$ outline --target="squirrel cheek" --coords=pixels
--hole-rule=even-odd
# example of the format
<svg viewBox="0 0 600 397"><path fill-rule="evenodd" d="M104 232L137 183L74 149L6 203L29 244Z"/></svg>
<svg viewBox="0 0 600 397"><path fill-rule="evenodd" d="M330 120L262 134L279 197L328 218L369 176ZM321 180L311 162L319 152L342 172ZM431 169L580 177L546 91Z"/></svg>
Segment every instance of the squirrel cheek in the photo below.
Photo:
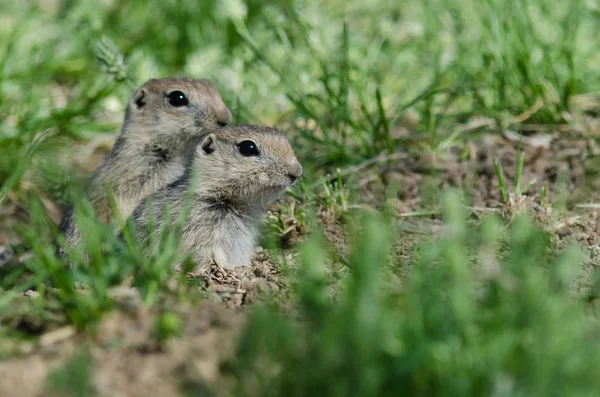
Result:
<svg viewBox="0 0 600 397"><path fill-rule="evenodd" d="M263 186L267 186L271 184L271 179L267 173L261 172L258 176L258 180L259 184Z"/></svg>

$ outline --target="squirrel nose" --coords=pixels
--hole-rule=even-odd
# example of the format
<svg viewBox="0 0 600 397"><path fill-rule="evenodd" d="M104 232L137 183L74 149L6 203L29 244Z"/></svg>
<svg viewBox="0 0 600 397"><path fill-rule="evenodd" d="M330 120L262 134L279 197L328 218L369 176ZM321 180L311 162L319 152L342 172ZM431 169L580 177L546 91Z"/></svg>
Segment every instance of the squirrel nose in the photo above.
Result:
<svg viewBox="0 0 600 397"><path fill-rule="evenodd" d="M230 124L232 120L232 114L230 110L226 107L223 107L225 108L219 110L217 113L217 124L221 127L226 126Z"/></svg>
<svg viewBox="0 0 600 397"><path fill-rule="evenodd" d="M288 171L288 176L291 182L292 183L296 182L296 181L302 174L302 166L297 162L291 166L289 172Z"/></svg>

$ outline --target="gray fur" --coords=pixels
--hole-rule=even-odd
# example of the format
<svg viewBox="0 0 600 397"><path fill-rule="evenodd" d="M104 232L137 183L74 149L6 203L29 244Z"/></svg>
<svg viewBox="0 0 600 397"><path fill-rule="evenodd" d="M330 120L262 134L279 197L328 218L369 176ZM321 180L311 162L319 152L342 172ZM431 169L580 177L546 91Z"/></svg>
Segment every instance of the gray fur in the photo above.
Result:
<svg viewBox="0 0 600 397"><path fill-rule="evenodd" d="M146 250L151 250L151 234L157 237L165 225L172 230L178 219L185 214L185 204L190 203L189 212L183 222L180 232L182 252L190 255L198 267L212 263L225 267L248 265L255 246L260 226L270 203L302 174L302 169L287 138L274 128L251 126L230 126L218 130L206 137L197 147L188 173L178 181L162 189L148 198L136 208L133 214L137 242ZM246 157L241 155L237 145L243 140L252 140L259 146L260 156ZM171 210L169 217L165 220L164 215L167 205ZM154 222L150 228L151 218Z"/></svg>

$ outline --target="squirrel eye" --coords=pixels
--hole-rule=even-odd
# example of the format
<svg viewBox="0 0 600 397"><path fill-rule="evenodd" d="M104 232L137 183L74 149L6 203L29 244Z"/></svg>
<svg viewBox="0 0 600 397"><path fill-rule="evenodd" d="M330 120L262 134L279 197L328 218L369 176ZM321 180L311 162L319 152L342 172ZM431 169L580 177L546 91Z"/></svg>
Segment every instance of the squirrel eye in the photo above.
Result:
<svg viewBox="0 0 600 397"><path fill-rule="evenodd" d="M257 156L259 155L259 151L257 146L254 142L249 140L241 141L238 145L239 152L244 156Z"/></svg>
<svg viewBox="0 0 600 397"><path fill-rule="evenodd" d="M172 106L177 107L187 106L189 103L188 99L184 93L180 91L177 90L170 93L167 95L169 102Z"/></svg>

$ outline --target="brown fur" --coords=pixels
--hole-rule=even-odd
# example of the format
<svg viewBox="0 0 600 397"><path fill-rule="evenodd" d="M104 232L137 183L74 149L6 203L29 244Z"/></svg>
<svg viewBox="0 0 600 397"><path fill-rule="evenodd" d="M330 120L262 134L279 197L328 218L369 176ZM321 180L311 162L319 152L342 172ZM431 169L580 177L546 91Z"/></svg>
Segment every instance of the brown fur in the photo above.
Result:
<svg viewBox="0 0 600 397"><path fill-rule="evenodd" d="M188 173L181 179L147 198L134 212L136 239L147 251L152 249L152 235L157 236L165 226L172 230L180 216L185 215L186 199L191 205L180 232L182 252L191 254L195 263L200 266L214 262L220 266L236 266L249 264L260 225L269 204L302 174L302 169L287 138L275 128L251 126L228 126L209 135L198 145ZM242 156L237 145L246 139L256 143L261 153L257 156ZM171 212L168 218L163 218L167 205ZM155 223L150 227L151 220Z"/></svg>
<svg viewBox="0 0 600 397"><path fill-rule="evenodd" d="M114 215L109 202L108 187L114 195L119 213L124 218L128 217L142 199L181 177L192 154L196 143L209 131L231 122L232 114L222 100L216 88L209 81L184 78L151 79L136 90L128 103L123 128L114 146L102 165L92 176L87 189L87 195L100 222L108 224L114 220ZM80 239L80 234L74 223L72 208L64 217L60 227L70 245L76 244ZM175 107L170 105L166 95L176 90L182 91L189 100L189 106Z"/></svg>

